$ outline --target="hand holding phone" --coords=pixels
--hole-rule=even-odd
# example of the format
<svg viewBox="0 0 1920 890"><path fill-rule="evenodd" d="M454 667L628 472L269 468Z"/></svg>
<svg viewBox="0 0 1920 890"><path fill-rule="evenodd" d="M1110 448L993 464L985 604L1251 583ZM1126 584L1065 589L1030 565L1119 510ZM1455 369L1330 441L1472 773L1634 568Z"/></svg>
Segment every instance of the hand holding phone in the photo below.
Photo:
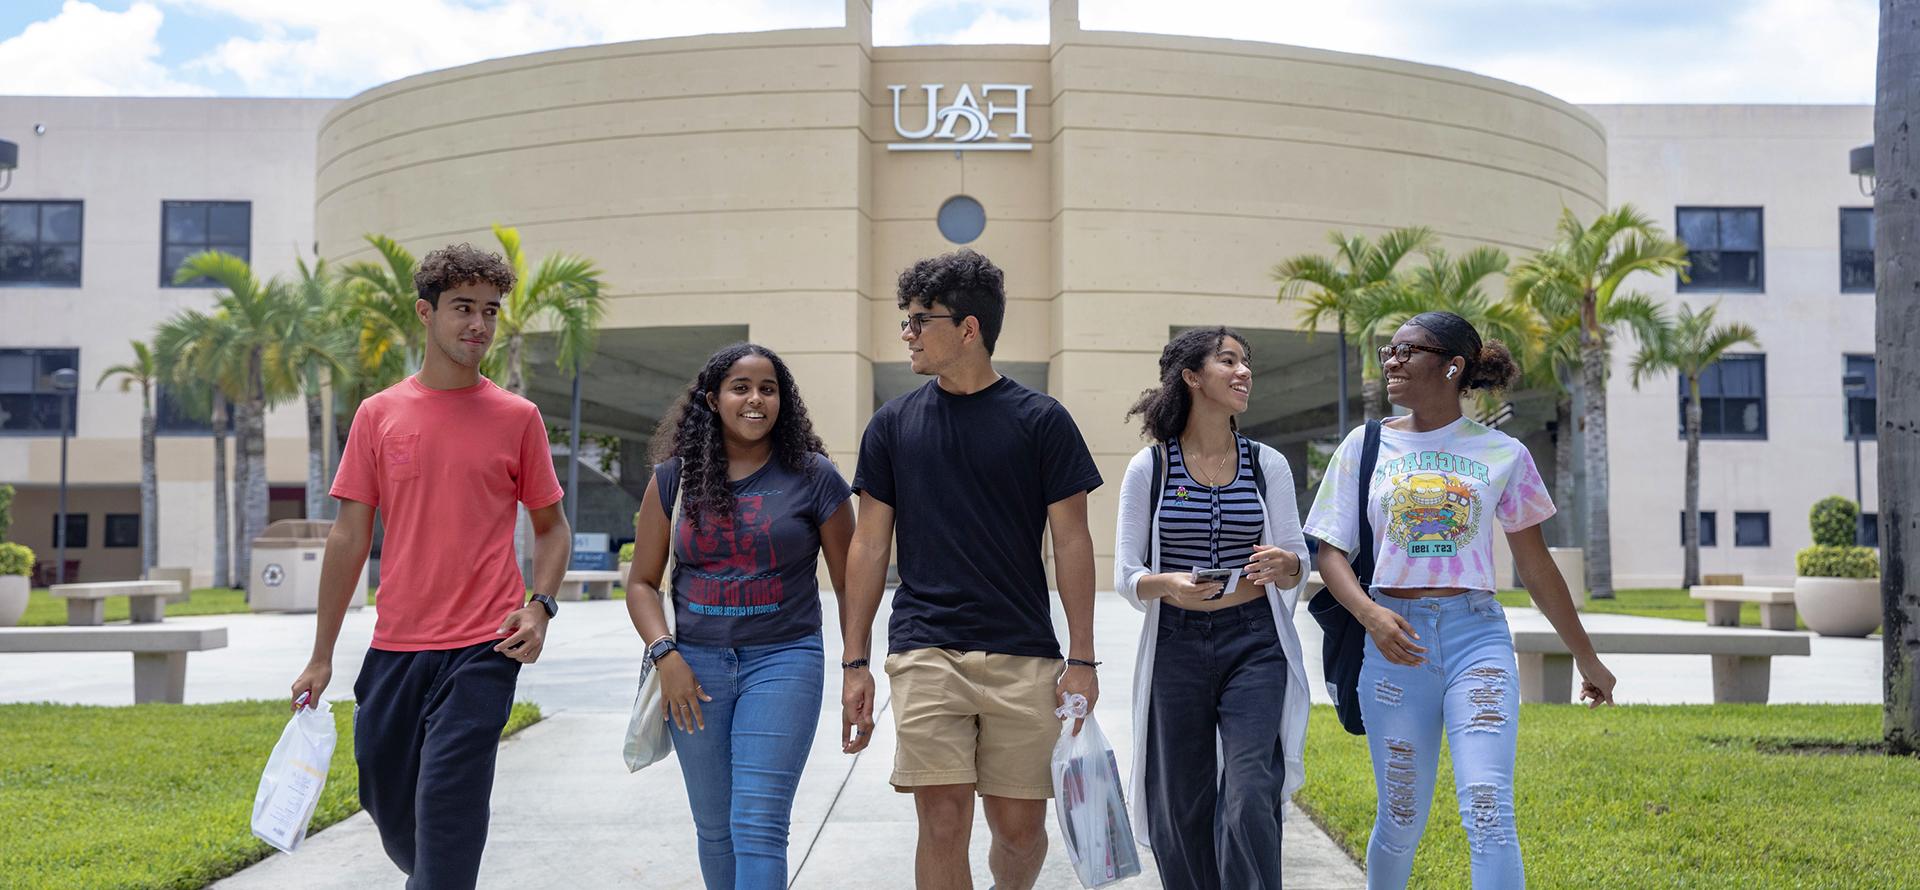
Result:
<svg viewBox="0 0 1920 890"><path fill-rule="evenodd" d="M1210 568L1206 569L1196 569L1191 573L1195 584L1213 582L1222 584L1220 591L1205 598L1210 601L1222 598L1237 587L1237 582L1243 570L1235 568Z"/></svg>

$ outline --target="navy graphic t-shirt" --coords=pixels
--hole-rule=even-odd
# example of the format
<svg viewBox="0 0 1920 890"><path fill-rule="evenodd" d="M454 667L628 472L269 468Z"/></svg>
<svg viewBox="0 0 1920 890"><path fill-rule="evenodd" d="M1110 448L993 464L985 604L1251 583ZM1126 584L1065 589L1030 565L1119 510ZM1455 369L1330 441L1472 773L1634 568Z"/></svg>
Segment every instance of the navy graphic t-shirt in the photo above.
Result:
<svg viewBox="0 0 1920 890"><path fill-rule="evenodd" d="M671 583L678 640L701 645L736 647L788 642L820 631L822 621L816 570L820 544L819 527L847 504L851 491L830 460L819 454L808 454L808 471L792 471L780 463L777 455L756 472L732 483L737 507L730 517L706 517L697 529L685 514L674 533L676 563ZM663 511L670 511L678 489L680 460L674 457L654 468Z"/></svg>
<svg viewBox="0 0 1920 890"><path fill-rule="evenodd" d="M1059 659L1061 651L1052 625L1042 543L1051 504L1098 487L1102 480L1081 434L1067 410L1054 399L1004 377L979 392L966 395L947 393L934 380L883 405L872 418L863 437L854 488L894 508L899 580L889 625L889 653L934 648Z"/></svg>

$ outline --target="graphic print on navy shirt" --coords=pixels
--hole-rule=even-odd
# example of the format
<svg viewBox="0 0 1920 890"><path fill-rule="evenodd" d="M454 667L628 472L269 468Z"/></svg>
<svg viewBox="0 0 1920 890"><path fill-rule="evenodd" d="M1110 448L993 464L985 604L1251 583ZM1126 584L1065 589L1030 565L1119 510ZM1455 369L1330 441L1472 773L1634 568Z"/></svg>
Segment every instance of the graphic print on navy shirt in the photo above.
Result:
<svg viewBox="0 0 1920 890"><path fill-rule="evenodd" d="M679 592L686 600L688 609L700 614L733 616L756 615L779 611L784 599L784 588L778 567L780 562L772 533L773 516L765 510L767 500L784 493L778 489L737 492L734 515L703 518L697 529L691 521L680 524L678 552L689 555L682 566L686 584Z"/></svg>

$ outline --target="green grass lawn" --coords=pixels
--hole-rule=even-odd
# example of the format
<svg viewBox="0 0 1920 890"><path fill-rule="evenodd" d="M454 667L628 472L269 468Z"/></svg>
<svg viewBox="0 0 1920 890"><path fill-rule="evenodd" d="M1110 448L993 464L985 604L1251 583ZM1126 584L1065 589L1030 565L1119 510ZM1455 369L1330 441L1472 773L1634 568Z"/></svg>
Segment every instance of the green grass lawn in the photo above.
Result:
<svg viewBox="0 0 1920 890"><path fill-rule="evenodd" d="M1875 753L1812 753L1878 743L1882 727L1879 706L1833 705L1632 706L1592 711L1573 705L1528 705L1522 709L1516 782L1517 822L1531 886L1558 888L1848 888L1916 886L1912 846L1920 820L1920 758L1894 758ZM1356 857L1363 861L1375 810L1374 780L1365 738L1344 734L1329 706L1314 706L1307 752L1307 781L1297 801ZM1458 817L1449 758L1443 751L1432 814L1417 856L1411 887L1464 889L1470 885L1466 839Z"/></svg>
<svg viewBox="0 0 1920 890"><path fill-rule="evenodd" d="M1614 600L1589 600L1583 612L1594 614L1623 614L1691 621L1705 624L1705 604L1690 598L1685 588L1616 589ZM1502 605L1532 607L1530 597L1525 590L1508 590L1497 594ZM1759 606L1753 603L1742 603L1740 626L1760 627ZM1796 615L1796 622L1803 631L1805 626Z"/></svg>
<svg viewBox="0 0 1920 890"><path fill-rule="evenodd" d="M285 700L196 705L149 704L121 707L50 705L0 705L0 864L0 884L10 888L200 888L275 852L250 834L251 807L261 772L289 717ZM333 710L339 736L327 783L309 830L333 824L357 811L357 771L352 754L351 702L335 702ZM516 703L503 736L541 719L532 703Z"/></svg>

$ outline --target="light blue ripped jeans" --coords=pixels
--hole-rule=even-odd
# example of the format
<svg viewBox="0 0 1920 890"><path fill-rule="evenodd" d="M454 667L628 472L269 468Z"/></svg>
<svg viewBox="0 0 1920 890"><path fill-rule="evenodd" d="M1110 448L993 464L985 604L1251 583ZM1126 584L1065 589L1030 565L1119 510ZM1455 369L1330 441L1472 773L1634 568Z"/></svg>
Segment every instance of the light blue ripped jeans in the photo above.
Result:
<svg viewBox="0 0 1920 890"><path fill-rule="evenodd" d="M1375 774L1378 806L1367 853L1368 890L1399 890L1406 887L1432 802L1442 730L1452 754L1459 811L1469 842L1473 890L1516 890L1526 885L1513 808L1519 695L1514 648L1503 609L1490 591L1471 591L1457 596L1402 599L1374 591L1372 600L1405 617L1426 649L1423 665L1411 667L1388 662L1369 637L1357 687Z"/></svg>

